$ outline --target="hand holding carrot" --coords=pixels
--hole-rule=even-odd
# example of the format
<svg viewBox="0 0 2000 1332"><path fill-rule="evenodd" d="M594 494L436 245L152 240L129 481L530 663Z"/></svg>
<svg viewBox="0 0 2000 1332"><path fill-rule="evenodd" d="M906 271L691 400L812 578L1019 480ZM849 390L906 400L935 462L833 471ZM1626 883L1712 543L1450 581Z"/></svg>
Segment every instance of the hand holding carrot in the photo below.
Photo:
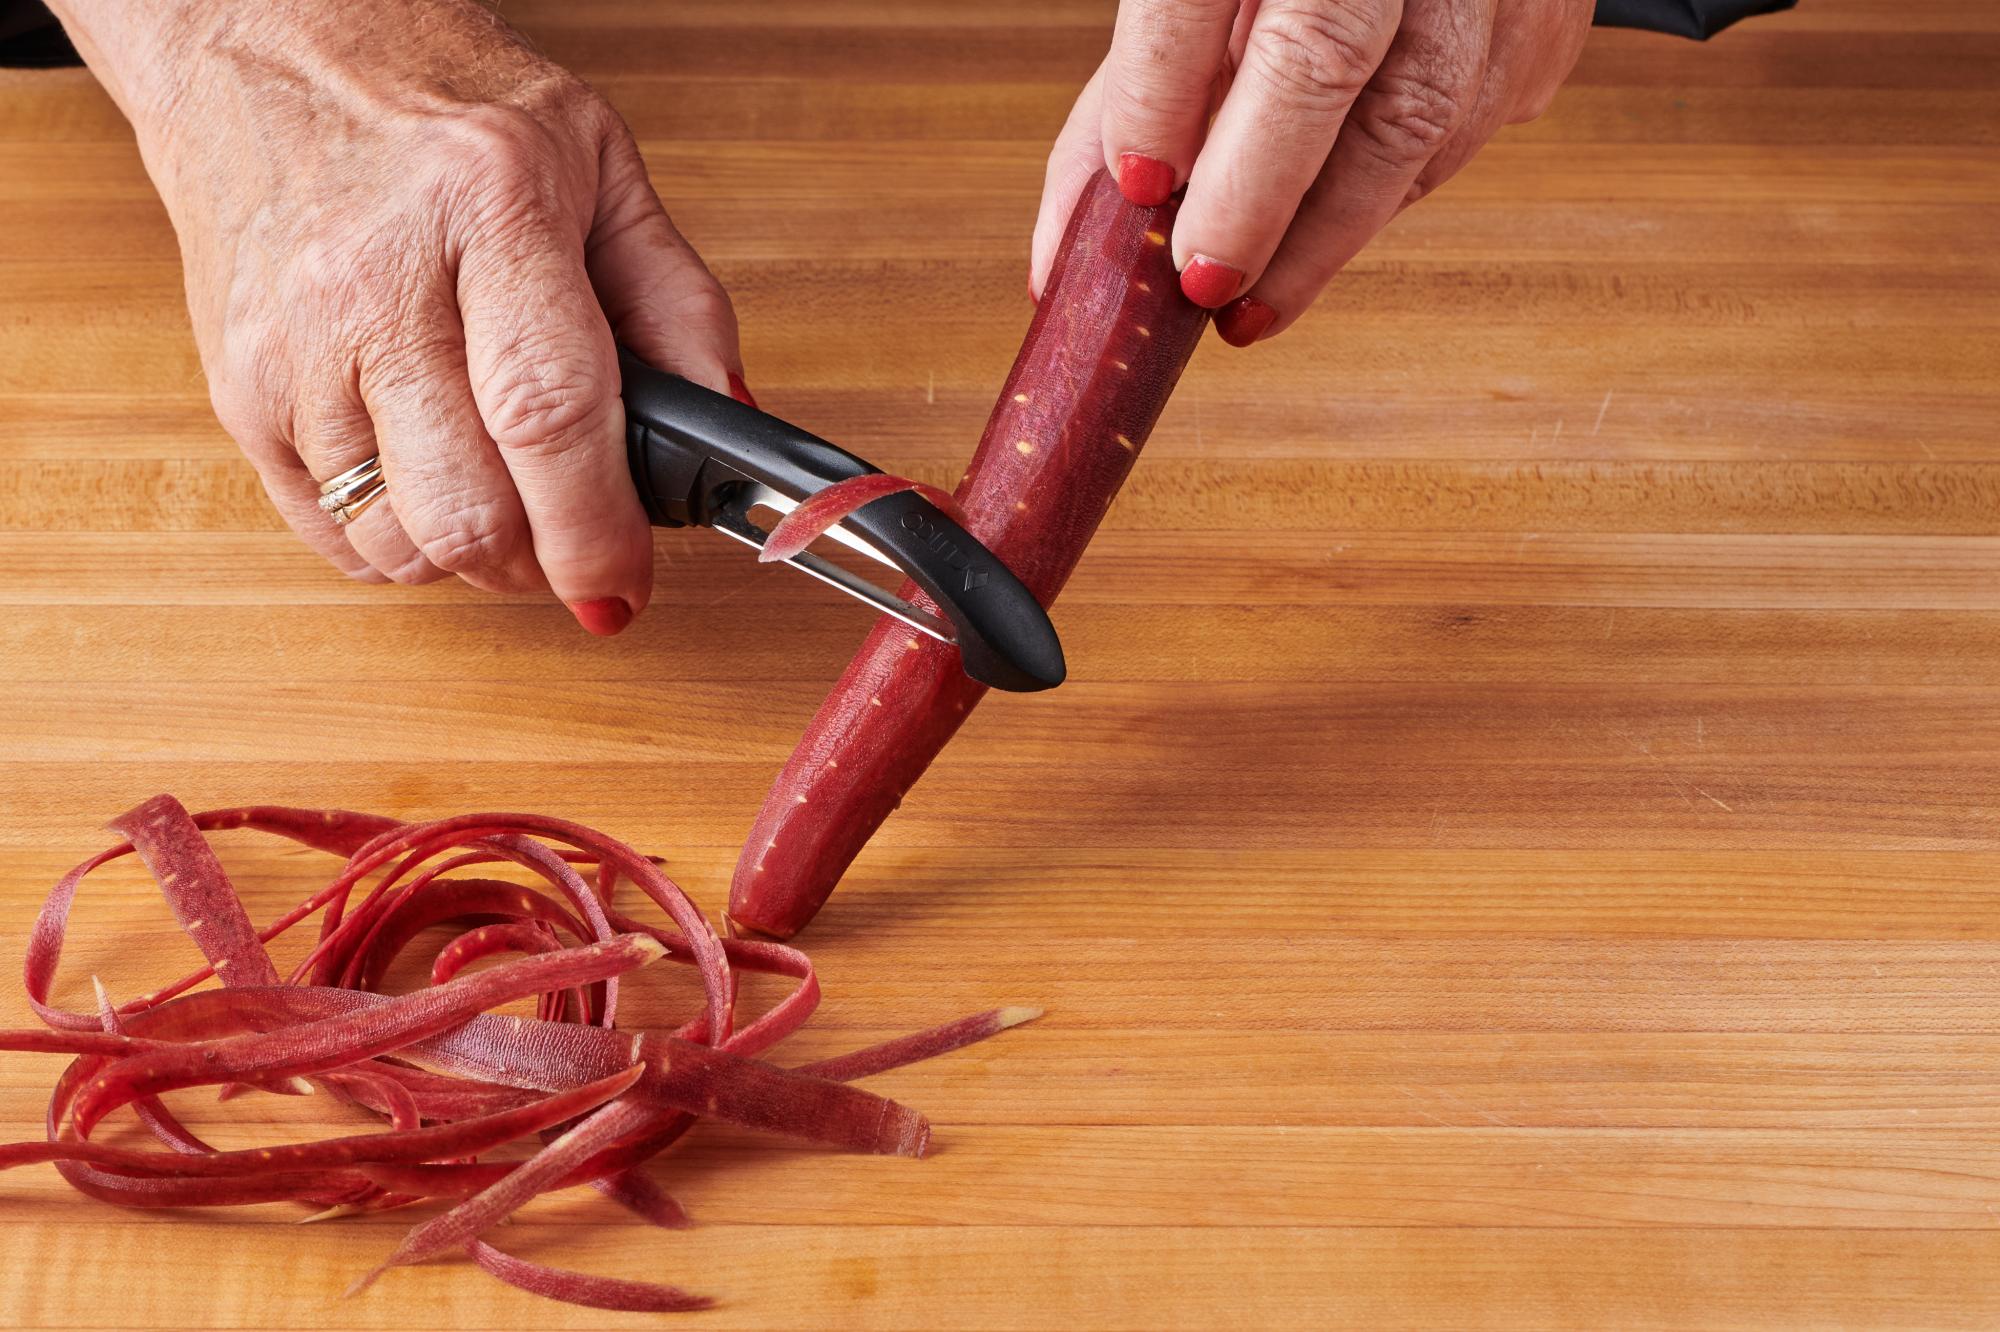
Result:
<svg viewBox="0 0 2000 1332"><path fill-rule="evenodd" d="M1188 298L1217 312L1218 332L1240 347L1287 329L1356 253L1400 211L1451 177L1505 124L1532 120L1546 108L1578 57L1593 11L1587 0L1122 0L1110 52L1078 100L1051 154L1034 242L1030 290L1039 295L1072 205L1094 170L1109 168L1133 203L1156 205L1184 183L1187 191L1172 238L1172 256Z"/></svg>

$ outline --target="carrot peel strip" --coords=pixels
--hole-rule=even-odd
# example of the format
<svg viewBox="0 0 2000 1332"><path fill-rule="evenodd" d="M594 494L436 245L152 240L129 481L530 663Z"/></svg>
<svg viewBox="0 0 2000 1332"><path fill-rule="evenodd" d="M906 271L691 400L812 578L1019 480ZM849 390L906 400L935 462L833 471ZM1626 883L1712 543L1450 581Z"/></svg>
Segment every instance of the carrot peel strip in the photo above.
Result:
<svg viewBox="0 0 2000 1332"><path fill-rule="evenodd" d="M932 485L884 473L867 473L831 485L804 499L776 524L756 556L761 563L788 561L804 551L813 542L858 509L876 500L912 490L956 520L963 520L959 506L950 493Z"/></svg>
<svg viewBox="0 0 2000 1332"><path fill-rule="evenodd" d="M475 1262L484 1270L507 1284L532 1293L584 1306L624 1312L672 1312L693 1311L713 1307L714 1300L669 1286L555 1269L511 1256L479 1240L472 1240L467 1247Z"/></svg>
<svg viewBox="0 0 2000 1332"><path fill-rule="evenodd" d="M761 1057L800 1028L819 1003L819 980L807 955L779 942L722 936L653 858L579 824L532 814L477 814L416 824L351 812L248 806L193 813L162 795L112 822L125 841L85 861L56 882L31 933L23 968L28 998L44 1028L0 1031L0 1049L70 1055L49 1099L45 1141L0 1144L0 1170L46 1162L86 1196L138 1209L304 1203L312 1221L368 1213L437 1197L453 1206L414 1229L356 1291L390 1267L458 1251L495 1278L530 1293L594 1308L662 1312L707 1308L711 1301L677 1287L562 1270L500 1252L480 1236L543 1193L587 1183L659 1227L687 1226L687 1213L642 1167L707 1117L853 1151L923 1156L932 1131L921 1113L848 1083L995 1035L1033 1011L997 1010L804 1067L786 1068ZM94 869L135 853L207 965L138 998L117 1004L94 978L95 1012L65 1011L51 997L74 897ZM221 1152L188 1131L160 1103L162 1093L198 1086L292 1094L321 1089L386 1126L321 1140ZM256 927L204 834L239 827L282 837L345 860L330 882L269 924ZM617 1026L618 980L657 960L692 969L702 991L698 1010L677 1026L649 1029ZM380 993L395 961L424 929L457 930L428 967L428 983L402 994ZM90 1138L103 1119L128 1107L168 1150L142 1150ZM776 1002L740 1021L738 972L764 973L790 982ZM320 923L304 962L282 977L267 946L316 914ZM535 876L541 886L454 874L473 865L504 865ZM630 914L644 896L668 918L663 925ZM526 999L539 1005L534 1018L490 1011ZM526 1159L488 1155L541 1138ZM623 909L611 908L611 890L626 885Z"/></svg>

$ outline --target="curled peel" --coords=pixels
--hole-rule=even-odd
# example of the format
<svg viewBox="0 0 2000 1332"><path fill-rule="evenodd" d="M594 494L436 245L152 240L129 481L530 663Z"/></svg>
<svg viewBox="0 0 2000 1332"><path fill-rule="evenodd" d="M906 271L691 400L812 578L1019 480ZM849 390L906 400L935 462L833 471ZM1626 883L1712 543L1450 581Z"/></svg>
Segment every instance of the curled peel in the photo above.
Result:
<svg viewBox="0 0 2000 1332"><path fill-rule="evenodd" d="M853 1151L922 1156L931 1126L913 1109L845 1084L994 1035L1031 1010L998 1010L799 1068L760 1058L808 1020L821 993L809 958L782 943L720 937L657 860L581 825L532 814L479 814L417 824L350 812L259 806L191 814L169 797L153 798L113 824L127 839L58 880L31 933L24 970L29 999L46 1028L0 1032L0 1049L70 1054L49 1101L46 1140L0 1146L0 1169L48 1161L80 1192L119 1205L148 1208L296 1202L317 1222L438 1198L452 1205L422 1224L356 1290L397 1264L460 1251L497 1279L535 1294L597 1308L663 1312L705 1307L709 1300L674 1286L567 1271L493 1250L480 1236L542 1193L589 1182L656 1225L685 1226L687 1216L657 1181L636 1172L705 1116ZM92 870L135 851L144 859L205 965L122 1005L95 978L96 1012L66 1012L50 1001L74 895ZM164 1091L219 1087L233 1105L255 1093L324 1091L388 1127L329 1139L221 1152L186 1130L157 1099ZM267 926L255 928L204 834L224 828L254 828L345 858L329 883ZM618 981L661 959L696 972L702 1002L680 1025L648 1030L615 1024ZM402 995L376 992L396 960L438 924L460 930L424 972L433 983ZM771 974L792 982L784 997L739 1024L737 970ZM128 1107L167 1150L151 1151L89 1140L93 1128ZM267 945L316 914L319 938L289 976L278 973ZM537 886L456 872L494 864L533 877ZM534 998L539 1017L491 1012L498 1005ZM666 916L658 924L631 915L641 895ZM621 880L637 892L612 907ZM490 1155L526 1143L532 1154ZM214 975L222 988L193 988Z"/></svg>
<svg viewBox="0 0 2000 1332"><path fill-rule="evenodd" d="M954 497L936 486L884 473L869 473L838 482L805 499L779 521L758 553L759 563L779 562L794 558L825 533L863 506L891 495L913 491L962 524L963 516Z"/></svg>

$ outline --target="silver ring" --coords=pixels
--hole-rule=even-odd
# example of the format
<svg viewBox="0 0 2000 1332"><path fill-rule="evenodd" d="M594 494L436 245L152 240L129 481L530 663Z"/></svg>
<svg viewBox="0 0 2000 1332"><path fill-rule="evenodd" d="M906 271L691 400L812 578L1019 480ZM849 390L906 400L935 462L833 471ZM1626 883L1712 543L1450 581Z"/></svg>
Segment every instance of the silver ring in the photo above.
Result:
<svg viewBox="0 0 2000 1332"><path fill-rule="evenodd" d="M338 526L346 526L386 492L386 484L383 479L380 459L377 455L320 484L318 504Z"/></svg>

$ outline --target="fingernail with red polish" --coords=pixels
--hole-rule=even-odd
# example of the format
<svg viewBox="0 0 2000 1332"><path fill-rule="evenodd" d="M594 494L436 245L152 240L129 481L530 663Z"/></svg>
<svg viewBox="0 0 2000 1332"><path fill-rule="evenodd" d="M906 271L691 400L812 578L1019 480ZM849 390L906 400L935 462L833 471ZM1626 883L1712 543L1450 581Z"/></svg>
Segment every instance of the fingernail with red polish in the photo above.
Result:
<svg viewBox="0 0 2000 1332"><path fill-rule="evenodd" d="M579 623L591 634L602 637L614 636L627 627L633 619L633 612L626 601L617 597L604 597L585 601L566 603Z"/></svg>
<svg viewBox="0 0 2000 1332"><path fill-rule="evenodd" d="M731 371L726 374L732 396L738 401L746 405L756 408L757 404L742 375L736 371Z"/></svg>
<svg viewBox="0 0 2000 1332"><path fill-rule="evenodd" d="M1273 323L1277 314L1274 308L1254 297L1246 295L1232 302L1217 312L1215 322L1218 333L1231 346L1247 347L1256 341Z"/></svg>
<svg viewBox="0 0 2000 1332"><path fill-rule="evenodd" d="M1243 282L1244 274L1241 269L1197 253L1181 273L1181 284L1184 295L1195 304L1210 309L1219 308L1235 297Z"/></svg>
<svg viewBox="0 0 2000 1332"><path fill-rule="evenodd" d="M1176 173L1171 165L1161 160L1138 153L1124 153L1119 160L1118 183L1122 193L1132 203L1147 206L1156 206L1165 202L1173 192Z"/></svg>

